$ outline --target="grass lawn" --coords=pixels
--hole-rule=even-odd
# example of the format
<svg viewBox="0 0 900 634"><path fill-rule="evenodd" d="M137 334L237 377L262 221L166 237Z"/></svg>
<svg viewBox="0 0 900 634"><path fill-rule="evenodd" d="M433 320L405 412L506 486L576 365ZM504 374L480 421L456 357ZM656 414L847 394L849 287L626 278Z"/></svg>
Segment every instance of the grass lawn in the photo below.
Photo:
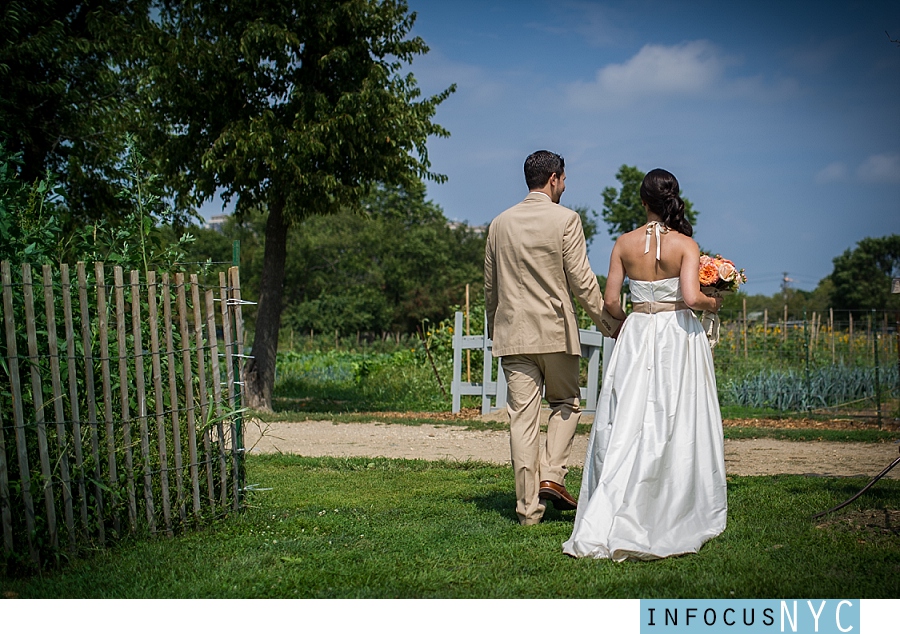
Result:
<svg viewBox="0 0 900 634"><path fill-rule="evenodd" d="M614 562L570 559L561 553L561 544L570 534L574 513L549 510L542 525L521 528L515 520L512 472L509 468L483 464L433 463L409 460L308 458L281 456L254 456L247 459L248 482L270 489L249 494L247 511L201 530L167 539L138 540L72 562L61 570L29 578L0 578L0 595L33 598L196 598L200 597L431 598L734 598L824 597L899 598L900 590L900 481L882 481L848 508L817 522L810 515L838 504L866 484L862 479L793 476L729 478L729 521L725 533L707 544L699 554L653 562ZM575 490L582 474L573 469L568 480Z"/></svg>

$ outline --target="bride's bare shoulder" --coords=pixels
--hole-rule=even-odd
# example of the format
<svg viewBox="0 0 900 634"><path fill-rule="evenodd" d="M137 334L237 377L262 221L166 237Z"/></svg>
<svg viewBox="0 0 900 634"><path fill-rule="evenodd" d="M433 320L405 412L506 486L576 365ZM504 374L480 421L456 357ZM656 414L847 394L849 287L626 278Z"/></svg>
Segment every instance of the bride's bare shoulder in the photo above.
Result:
<svg viewBox="0 0 900 634"><path fill-rule="evenodd" d="M666 236L680 248L691 250L698 250L699 248L696 242L690 237L673 230L670 230Z"/></svg>
<svg viewBox="0 0 900 634"><path fill-rule="evenodd" d="M642 240L645 233L645 229L643 226L620 235L615 242L625 245Z"/></svg>

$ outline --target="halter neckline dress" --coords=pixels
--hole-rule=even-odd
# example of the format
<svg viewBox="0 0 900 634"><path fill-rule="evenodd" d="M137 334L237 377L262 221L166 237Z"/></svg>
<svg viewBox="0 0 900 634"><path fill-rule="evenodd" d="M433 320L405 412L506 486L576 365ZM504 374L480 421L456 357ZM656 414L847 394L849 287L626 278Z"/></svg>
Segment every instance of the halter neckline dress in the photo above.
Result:
<svg viewBox="0 0 900 634"><path fill-rule="evenodd" d="M563 552L575 557L648 560L695 552L707 541L725 530L727 510L723 433L710 345L697 317L683 302L679 277L654 281L630 280L630 290L636 310L626 318L607 366L587 450L577 512L571 537L563 545ZM665 228L649 226L645 252L649 252L651 236L656 238L656 259Z"/></svg>

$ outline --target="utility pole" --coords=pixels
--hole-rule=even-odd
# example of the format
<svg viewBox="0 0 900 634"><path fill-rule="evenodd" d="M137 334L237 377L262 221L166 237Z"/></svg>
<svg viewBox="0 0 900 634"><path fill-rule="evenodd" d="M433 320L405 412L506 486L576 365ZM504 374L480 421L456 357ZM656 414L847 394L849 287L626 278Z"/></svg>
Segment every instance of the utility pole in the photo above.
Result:
<svg viewBox="0 0 900 634"><path fill-rule="evenodd" d="M784 272L782 282L782 292L784 300L786 303L788 298L788 294L789 284L794 281L788 276L788 272Z"/></svg>

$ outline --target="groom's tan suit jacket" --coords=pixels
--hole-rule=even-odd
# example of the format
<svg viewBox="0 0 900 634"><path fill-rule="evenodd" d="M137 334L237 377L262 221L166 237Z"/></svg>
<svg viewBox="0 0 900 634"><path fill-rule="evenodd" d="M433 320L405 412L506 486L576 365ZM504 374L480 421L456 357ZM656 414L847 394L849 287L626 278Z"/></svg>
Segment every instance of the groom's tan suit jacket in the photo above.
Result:
<svg viewBox="0 0 900 634"><path fill-rule="evenodd" d="M603 302L598 282L589 264L581 220L577 213L552 201L543 193L531 192L523 201L498 215L490 225L485 254L485 294L488 334L493 340L493 356L563 352L580 356L581 350L573 294L595 323L600 324Z"/></svg>

